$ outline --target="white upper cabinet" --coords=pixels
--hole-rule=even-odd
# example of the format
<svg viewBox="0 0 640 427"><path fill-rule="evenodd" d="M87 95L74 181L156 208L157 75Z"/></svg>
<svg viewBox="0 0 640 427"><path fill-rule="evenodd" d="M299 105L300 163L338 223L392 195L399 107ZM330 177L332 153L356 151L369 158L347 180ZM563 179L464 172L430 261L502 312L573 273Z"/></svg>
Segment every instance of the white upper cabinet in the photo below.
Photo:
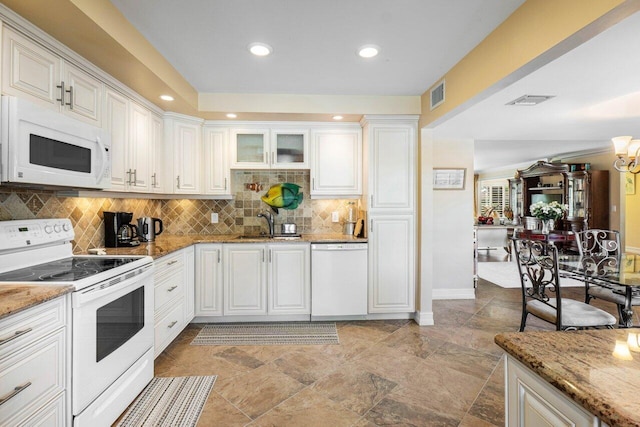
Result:
<svg viewBox="0 0 640 427"><path fill-rule="evenodd" d="M198 194L201 190L201 146L202 120L171 113L165 114L165 137L166 165L173 168L172 181L172 192L176 194Z"/></svg>
<svg viewBox="0 0 640 427"><path fill-rule="evenodd" d="M271 129L270 162L272 168L283 169L309 169L309 131L298 129Z"/></svg>
<svg viewBox="0 0 640 427"><path fill-rule="evenodd" d="M112 178L111 190L116 191L143 192L147 193L151 191L150 155L151 145L151 112L145 108L130 101L118 92L108 88L105 93L104 118L103 127L111 132Z"/></svg>
<svg viewBox="0 0 640 427"><path fill-rule="evenodd" d="M268 169L270 165L269 138L269 129L231 129L231 168L240 169Z"/></svg>
<svg viewBox="0 0 640 427"><path fill-rule="evenodd" d="M283 127L277 129L250 127L231 129L230 133L231 147L231 168L236 169L309 169L308 157L309 133L308 129L299 129Z"/></svg>
<svg viewBox="0 0 640 427"><path fill-rule="evenodd" d="M107 89L105 93L104 123L103 127L111 132L111 147L112 169L111 190L120 191L127 191L130 183L130 167L128 167L129 109L129 103L126 98L113 90Z"/></svg>
<svg viewBox="0 0 640 427"><path fill-rule="evenodd" d="M203 190L205 194L225 196L230 196L231 194L229 159L229 131L227 128L209 127L205 126L203 134L204 187Z"/></svg>
<svg viewBox="0 0 640 427"><path fill-rule="evenodd" d="M151 143L150 139L151 117L151 112L138 104L132 102L130 105L130 130L129 149L130 183L129 190L139 192L149 192L152 190L150 182L151 178L150 168L149 167L150 163Z"/></svg>
<svg viewBox="0 0 640 427"><path fill-rule="evenodd" d="M381 212L395 212L399 210L412 213L415 209L416 187L417 139L417 119L401 119L395 118L383 119L374 117L365 117L364 124L364 137L368 150L368 172L367 176L368 194L367 202L370 213Z"/></svg>
<svg viewBox="0 0 640 427"><path fill-rule="evenodd" d="M101 103L104 88L102 82L80 69L75 67L70 64L65 62L63 68L63 81L65 85L66 98L65 107L63 107L63 111L70 115L93 124L99 125L101 121Z"/></svg>
<svg viewBox="0 0 640 427"><path fill-rule="evenodd" d="M3 27L2 77L2 89L4 94L27 98L35 102L97 126L101 125L101 110L104 87L103 83L98 79L61 58L49 50L7 27Z"/></svg>
<svg viewBox="0 0 640 427"><path fill-rule="evenodd" d="M311 170L311 187L310 192L312 197L357 196L362 195L362 135L360 127L345 129L316 129L311 131L311 151L312 155Z"/></svg>
<svg viewBox="0 0 640 427"><path fill-rule="evenodd" d="M164 167L165 163L164 136L164 124L162 118L154 114L151 115L150 142L151 163L150 166L150 179L151 191L155 193L166 193L168 177L167 169Z"/></svg>

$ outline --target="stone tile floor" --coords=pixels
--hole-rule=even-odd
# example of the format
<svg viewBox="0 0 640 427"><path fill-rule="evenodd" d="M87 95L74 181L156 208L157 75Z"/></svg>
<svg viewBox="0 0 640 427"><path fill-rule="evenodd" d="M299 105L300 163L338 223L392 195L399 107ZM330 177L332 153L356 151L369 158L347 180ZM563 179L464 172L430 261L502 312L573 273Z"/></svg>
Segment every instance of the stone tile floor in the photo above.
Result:
<svg viewBox="0 0 640 427"><path fill-rule="evenodd" d="M338 322L340 344L321 346L189 346L202 325L192 324L155 360L155 376L219 375L200 419L198 426L332 426L460 426L469 427L504 426L504 377L503 352L492 340L496 333L518 330L520 318L520 289L504 289L480 279L474 300L439 300L433 302L435 326L419 326L410 320ZM554 329L551 325L529 316L527 330ZM569 297L582 299L583 288L565 288ZM595 304L615 314L613 304Z"/></svg>

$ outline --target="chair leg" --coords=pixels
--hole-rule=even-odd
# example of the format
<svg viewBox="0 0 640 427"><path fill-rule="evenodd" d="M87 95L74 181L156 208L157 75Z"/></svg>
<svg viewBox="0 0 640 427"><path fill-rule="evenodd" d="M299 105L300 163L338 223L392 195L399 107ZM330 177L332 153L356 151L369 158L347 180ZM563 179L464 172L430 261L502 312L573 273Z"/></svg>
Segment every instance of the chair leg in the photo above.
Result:
<svg viewBox="0 0 640 427"><path fill-rule="evenodd" d="M525 328L526 321L528 314L528 312L527 311L523 309L522 313L521 322L519 330L519 332L523 332Z"/></svg>

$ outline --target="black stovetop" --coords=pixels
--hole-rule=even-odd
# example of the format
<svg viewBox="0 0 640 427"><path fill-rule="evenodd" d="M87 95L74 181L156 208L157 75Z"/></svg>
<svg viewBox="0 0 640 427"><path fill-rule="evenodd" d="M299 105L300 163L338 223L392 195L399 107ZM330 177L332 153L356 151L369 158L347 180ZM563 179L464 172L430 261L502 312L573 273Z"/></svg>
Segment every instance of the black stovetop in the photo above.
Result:
<svg viewBox="0 0 640 427"><path fill-rule="evenodd" d="M74 282L128 263L136 261L138 258L134 257L130 258L92 257L71 257L62 259L32 266L2 273L0 275L0 282Z"/></svg>

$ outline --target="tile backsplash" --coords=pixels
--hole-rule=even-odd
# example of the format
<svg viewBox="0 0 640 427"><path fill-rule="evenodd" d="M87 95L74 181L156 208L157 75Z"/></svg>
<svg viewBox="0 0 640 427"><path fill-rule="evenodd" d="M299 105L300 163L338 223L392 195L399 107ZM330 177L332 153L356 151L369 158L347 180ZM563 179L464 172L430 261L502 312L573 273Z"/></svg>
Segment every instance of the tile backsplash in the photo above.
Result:
<svg viewBox="0 0 640 427"><path fill-rule="evenodd" d="M248 234L264 232L268 230L265 220L257 217L258 212L272 209L260 199L273 184L288 182L302 186L303 201L296 210L279 209L279 213L275 215L276 232L280 230L280 224L287 222L296 223L300 233L342 233L343 221L348 200L310 200L309 195L309 171L232 171L233 200L192 199L173 199L169 200L71 197L62 196L53 191L0 185L0 220L44 218L70 218L75 230L74 252L81 253L90 248L104 246L103 211L122 211L133 212L134 219L143 216L158 217L164 221L165 232L172 234ZM247 189L245 184L258 183L263 187L258 192ZM333 223L330 216L334 210L340 213L341 223ZM211 212L218 213L218 224L210 224Z"/></svg>

